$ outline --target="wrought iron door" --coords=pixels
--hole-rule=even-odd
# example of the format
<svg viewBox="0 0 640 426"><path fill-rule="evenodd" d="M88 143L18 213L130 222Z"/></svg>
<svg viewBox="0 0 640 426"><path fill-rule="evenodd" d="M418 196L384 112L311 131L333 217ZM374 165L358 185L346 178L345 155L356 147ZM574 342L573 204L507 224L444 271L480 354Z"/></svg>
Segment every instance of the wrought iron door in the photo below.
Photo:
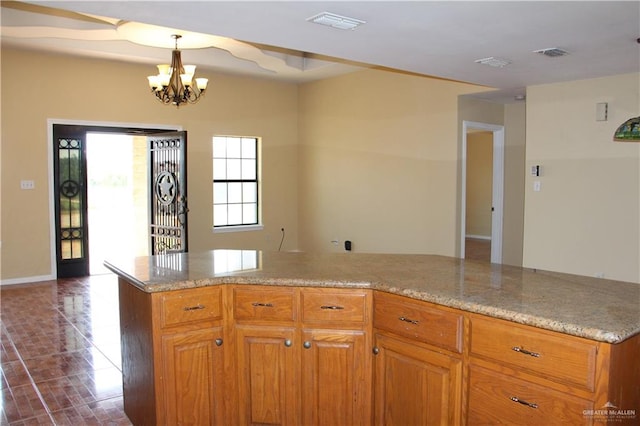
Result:
<svg viewBox="0 0 640 426"><path fill-rule="evenodd" d="M86 132L78 126L56 125L53 132L54 154L54 177L56 221L56 238L57 274L58 278L84 276L89 274L89 262L87 216L86 157L85 152Z"/></svg>
<svg viewBox="0 0 640 426"><path fill-rule="evenodd" d="M187 132L176 132L148 136L151 191L150 221L151 255L187 251L187 212L186 151Z"/></svg>

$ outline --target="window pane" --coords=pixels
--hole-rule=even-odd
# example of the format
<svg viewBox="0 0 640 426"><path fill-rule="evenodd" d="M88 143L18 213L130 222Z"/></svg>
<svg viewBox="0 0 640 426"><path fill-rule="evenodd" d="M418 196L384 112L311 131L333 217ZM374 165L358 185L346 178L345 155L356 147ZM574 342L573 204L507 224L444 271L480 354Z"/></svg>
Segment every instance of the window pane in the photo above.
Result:
<svg viewBox="0 0 640 426"><path fill-rule="evenodd" d="M230 203L241 203L242 201L242 183L229 183L228 186L227 202Z"/></svg>
<svg viewBox="0 0 640 426"><path fill-rule="evenodd" d="M213 162L213 174L214 180L223 180L227 178L227 171L226 160L224 159L214 159Z"/></svg>
<svg viewBox="0 0 640 426"><path fill-rule="evenodd" d="M71 252L72 250L71 257L75 259L82 258L83 256L82 241L80 240L72 240L71 243L72 247Z"/></svg>
<svg viewBox="0 0 640 426"><path fill-rule="evenodd" d="M237 159L231 159L227 160L227 179L241 179L241 160Z"/></svg>
<svg viewBox="0 0 640 426"><path fill-rule="evenodd" d="M225 158L226 156L226 138L224 137L214 137L213 140L213 157L216 158Z"/></svg>
<svg viewBox="0 0 640 426"><path fill-rule="evenodd" d="M244 160L243 158L242 163L242 179L248 180L252 180L256 178L256 160Z"/></svg>
<svg viewBox="0 0 640 426"><path fill-rule="evenodd" d="M257 202L257 185L254 183L243 183L242 186L243 191L242 197L242 201L246 203L253 203Z"/></svg>
<svg viewBox="0 0 640 426"><path fill-rule="evenodd" d="M242 205L243 207L243 223L248 224L253 224L257 223L257 205L254 203L246 203Z"/></svg>
<svg viewBox="0 0 640 426"><path fill-rule="evenodd" d="M241 148L240 139L238 138L234 138L231 137L227 138L227 158L241 158Z"/></svg>
<svg viewBox="0 0 640 426"><path fill-rule="evenodd" d="M214 183L214 189L213 198L214 204L220 204L227 203L227 184L225 183Z"/></svg>
<svg viewBox="0 0 640 426"><path fill-rule="evenodd" d="M214 205L214 211L213 209L214 219L214 226L224 226L228 224L227 217L227 207L226 203L221 205Z"/></svg>
<svg viewBox="0 0 640 426"><path fill-rule="evenodd" d="M242 205L240 204L229 204L228 207L228 224L231 225L238 225L242 224Z"/></svg>
<svg viewBox="0 0 640 426"><path fill-rule="evenodd" d="M214 136L213 141L213 206L214 226L226 226L258 223L258 175L257 170L258 164L257 139L252 137Z"/></svg>
<svg viewBox="0 0 640 426"><path fill-rule="evenodd" d="M254 138L242 138L242 157L245 158L256 158L256 139Z"/></svg>

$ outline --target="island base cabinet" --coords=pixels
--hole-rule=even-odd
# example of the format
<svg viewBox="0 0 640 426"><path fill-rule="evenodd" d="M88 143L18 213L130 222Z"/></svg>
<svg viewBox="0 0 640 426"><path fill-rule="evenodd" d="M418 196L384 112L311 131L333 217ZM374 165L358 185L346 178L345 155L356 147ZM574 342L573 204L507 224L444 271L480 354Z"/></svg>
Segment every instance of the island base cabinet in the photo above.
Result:
<svg viewBox="0 0 640 426"><path fill-rule="evenodd" d="M294 332L293 328L259 327L237 327L236 332L236 340L238 371L239 405L239 420L241 425L299 425L297 418L296 369L297 351L293 344Z"/></svg>
<svg viewBox="0 0 640 426"><path fill-rule="evenodd" d="M453 425L460 424L462 361L457 357L428 349L410 340L376 334L374 360L375 370L374 387L375 424L380 426L429 425Z"/></svg>
<svg viewBox="0 0 640 426"><path fill-rule="evenodd" d="M185 333L162 336L163 369L164 373L162 388L165 401L165 423L172 425L225 425L224 412L224 352L219 337L222 333L222 327Z"/></svg>
<svg viewBox="0 0 640 426"><path fill-rule="evenodd" d="M593 418L583 414L594 409L593 402L528 382L472 365L470 369L470 383L468 425L491 424L512 424L537 426L542 425L591 425Z"/></svg>
<svg viewBox="0 0 640 426"><path fill-rule="evenodd" d="M370 354L365 333L361 331L351 330L304 330L302 335L303 345L301 360L302 424L308 426L320 425L345 426L369 425L371 415L370 368Z"/></svg>

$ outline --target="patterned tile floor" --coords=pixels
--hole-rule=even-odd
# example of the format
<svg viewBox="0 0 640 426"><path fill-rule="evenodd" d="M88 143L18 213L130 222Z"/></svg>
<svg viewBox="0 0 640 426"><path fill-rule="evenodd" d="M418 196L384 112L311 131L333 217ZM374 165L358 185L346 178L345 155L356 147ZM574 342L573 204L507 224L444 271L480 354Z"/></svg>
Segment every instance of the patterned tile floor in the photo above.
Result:
<svg viewBox="0 0 640 426"><path fill-rule="evenodd" d="M21 285L2 287L0 291L0 393L0 425L132 425L123 411L117 278L108 274L76 279L68 279Z"/></svg>

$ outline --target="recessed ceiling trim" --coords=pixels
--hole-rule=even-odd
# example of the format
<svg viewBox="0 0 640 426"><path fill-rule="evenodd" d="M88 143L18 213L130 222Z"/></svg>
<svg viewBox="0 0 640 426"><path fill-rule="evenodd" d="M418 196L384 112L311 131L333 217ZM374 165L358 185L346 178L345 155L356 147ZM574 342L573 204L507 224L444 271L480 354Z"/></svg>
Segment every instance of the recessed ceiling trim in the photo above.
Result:
<svg viewBox="0 0 640 426"><path fill-rule="evenodd" d="M352 30L356 28L361 25L366 23L366 21L361 20L354 18L347 17L335 14L328 12L323 12L306 19L307 21L318 24L334 28L345 30Z"/></svg>

